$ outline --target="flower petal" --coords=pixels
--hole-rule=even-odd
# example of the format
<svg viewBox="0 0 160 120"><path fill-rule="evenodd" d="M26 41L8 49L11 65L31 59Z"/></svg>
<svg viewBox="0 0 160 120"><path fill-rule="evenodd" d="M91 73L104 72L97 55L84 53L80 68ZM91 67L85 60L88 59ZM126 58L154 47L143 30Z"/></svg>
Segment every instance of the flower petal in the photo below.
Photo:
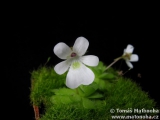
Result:
<svg viewBox="0 0 160 120"><path fill-rule="evenodd" d="M134 49L134 47L132 45L128 44L126 49L124 49L124 52L127 53L132 53Z"/></svg>
<svg viewBox="0 0 160 120"><path fill-rule="evenodd" d="M127 64L129 68L133 68L133 66L131 62L127 60L126 59L126 64Z"/></svg>
<svg viewBox="0 0 160 120"><path fill-rule="evenodd" d="M139 58L137 54L132 54L130 58L131 63L132 62L135 62L139 60Z"/></svg>
<svg viewBox="0 0 160 120"><path fill-rule="evenodd" d="M57 64L54 68L55 72L60 75L66 72L68 69L70 65L70 63L67 59L66 61L63 61Z"/></svg>
<svg viewBox="0 0 160 120"><path fill-rule="evenodd" d="M86 66L79 62L80 65L79 68L75 68L71 66L67 75L66 84L66 86L73 89L78 87L79 85L84 84L82 85L87 85L91 84L94 80L95 76L93 72L88 68Z"/></svg>
<svg viewBox="0 0 160 120"><path fill-rule="evenodd" d="M79 55L80 56L84 55L87 49L88 49L89 43L87 39L83 37L78 37L75 42L73 47L73 51Z"/></svg>
<svg viewBox="0 0 160 120"><path fill-rule="evenodd" d="M56 54L59 58L63 59L67 59L67 58L71 53L72 52L68 45L64 44L66 43L61 42L56 45L55 46L53 52L54 50L55 56Z"/></svg>
<svg viewBox="0 0 160 120"><path fill-rule="evenodd" d="M127 54L126 53L126 49L124 49L123 55Z"/></svg>
<svg viewBox="0 0 160 120"><path fill-rule="evenodd" d="M91 55L85 55L87 56L82 56L80 59L80 61L89 66L97 66L99 62L99 58L97 56Z"/></svg>

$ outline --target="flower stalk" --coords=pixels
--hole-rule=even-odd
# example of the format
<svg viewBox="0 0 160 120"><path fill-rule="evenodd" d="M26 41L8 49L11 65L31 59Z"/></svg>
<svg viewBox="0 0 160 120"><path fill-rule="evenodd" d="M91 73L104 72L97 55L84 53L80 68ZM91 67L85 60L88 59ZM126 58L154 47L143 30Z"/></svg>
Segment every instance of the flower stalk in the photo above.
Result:
<svg viewBox="0 0 160 120"><path fill-rule="evenodd" d="M112 66L114 64L121 59L123 58L121 57L119 57L115 59L106 69L106 70Z"/></svg>

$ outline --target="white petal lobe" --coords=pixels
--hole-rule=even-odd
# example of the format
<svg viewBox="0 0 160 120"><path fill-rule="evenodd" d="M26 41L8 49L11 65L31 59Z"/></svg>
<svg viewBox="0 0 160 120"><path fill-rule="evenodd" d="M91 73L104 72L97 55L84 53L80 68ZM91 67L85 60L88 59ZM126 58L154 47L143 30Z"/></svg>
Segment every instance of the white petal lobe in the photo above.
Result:
<svg viewBox="0 0 160 120"><path fill-rule="evenodd" d="M87 49L88 49L89 43L87 39L83 37L78 37L75 42L73 46L73 51L76 53L80 56L84 55Z"/></svg>
<svg viewBox="0 0 160 120"><path fill-rule="evenodd" d="M67 59L67 58L71 53L72 52L68 45L64 44L66 43L61 42L57 44L56 44L53 50L56 56L57 55L59 58L63 59Z"/></svg>
<svg viewBox="0 0 160 120"><path fill-rule="evenodd" d="M136 62L140 59L139 58L137 54L132 54L130 58L130 61L132 62Z"/></svg>
<svg viewBox="0 0 160 120"><path fill-rule="evenodd" d="M97 56L91 55L85 55L87 56L82 56L80 59L80 61L89 66L97 66L99 62L99 58Z"/></svg>
<svg viewBox="0 0 160 120"><path fill-rule="evenodd" d="M129 44L129 46L128 44L126 49L124 49L125 53L132 53L134 49L134 47L133 46Z"/></svg>
<svg viewBox="0 0 160 120"><path fill-rule="evenodd" d="M127 64L129 68L133 68L133 66L131 62L127 60L126 59L126 64Z"/></svg>
<svg viewBox="0 0 160 120"><path fill-rule="evenodd" d="M63 61L57 64L54 68L55 72L60 75L66 72L68 69L70 65L67 60L65 61Z"/></svg>
<svg viewBox="0 0 160 120"><path fill-rule="evenodd" d="M94 80L95 77L93 72L91 70L81 63L80 62L80 67L76 69L75 69L71 66L67 75L66 84L66 86L72 89L77 88L79 85L84 84L82 85L87 85L91 84Z"/></svg>

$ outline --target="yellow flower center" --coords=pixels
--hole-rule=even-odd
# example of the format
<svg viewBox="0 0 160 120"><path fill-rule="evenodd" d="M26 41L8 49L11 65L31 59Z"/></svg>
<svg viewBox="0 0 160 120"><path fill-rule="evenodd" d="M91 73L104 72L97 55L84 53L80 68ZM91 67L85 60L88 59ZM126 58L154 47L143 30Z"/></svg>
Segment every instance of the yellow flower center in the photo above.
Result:
<svg viewBox="0 0 160 120"><path fill-rule="evenodd" d="M75 69L76 69L80 67L80 63L77 61L76 61L72 63L72 68Z"/></svg>

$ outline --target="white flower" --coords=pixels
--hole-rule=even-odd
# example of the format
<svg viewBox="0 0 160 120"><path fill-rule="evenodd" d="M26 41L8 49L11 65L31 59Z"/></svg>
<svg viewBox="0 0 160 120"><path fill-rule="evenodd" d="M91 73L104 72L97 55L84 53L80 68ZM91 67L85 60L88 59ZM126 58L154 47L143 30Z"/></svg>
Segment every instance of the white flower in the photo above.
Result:
<svg viewBox="0 0 160 120"><path fill-rule="evenodd" d="M134 47L133 46L129 44L129 46L128 44L126 49L124 49L124 52L122 57L125 59L127 65L129 66L127 67L130 67L131 70L133 67L132 63L130 62L136 62L140 59L139 58L137 54L132 54L132 53L134 49Z"/></svg>
<svg viewBox="0 0 160 120"><path fill-rule="evenodd" d="M85 53L89 45L89 43L87 39L83 37L78 37L75 42L72 49L65 44L66 43L61 42L56 45L55 46L53 50L56 56L57 55L59 58L64 59L66 60L61 62L55 66L54 69L56 72L56 73L60 75L64 73L69 69L66 79L66 86L73 89L78 87L79 85L84 84L82 85L87 85L91 84L94 80L95 76L93 72L87 67L84 65L93 66L97 66L99 62L99 58L98 57L93 55L89 55L83 56Z"/></svg>

